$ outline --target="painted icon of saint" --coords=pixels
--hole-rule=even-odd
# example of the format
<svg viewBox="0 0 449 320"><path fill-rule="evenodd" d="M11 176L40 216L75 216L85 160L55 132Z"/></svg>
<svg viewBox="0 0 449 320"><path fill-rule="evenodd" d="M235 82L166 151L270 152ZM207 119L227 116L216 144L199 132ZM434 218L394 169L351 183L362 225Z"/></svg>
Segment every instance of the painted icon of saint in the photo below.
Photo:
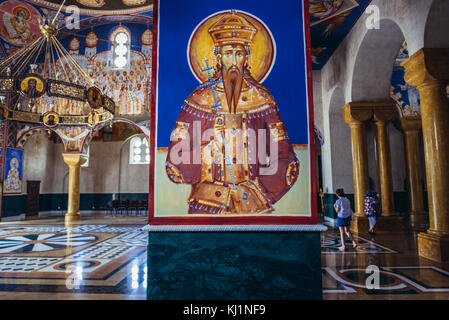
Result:
<svg viewBox="0 0 449 320"><path fill-rule="evenodd" d="M166 173L172 182L192 185L188 201L188 214L257 214L270 213L274 211L273 205L289 191L298 178L299 162L294 152L275 100L270 93L250 72L250 56L259 54L250 50L258 29L244 13L232 10L221 14L206 29L213 42L213 47L204 49L214 52L216 63L212 78L206 80L186 98L171 135L166 162ZM200 148L195 148L195 135L200 137ZM189 147L186 155L186 148L180 149L182 145ZM180 154L183 161L177 159ZM263 131L265 136L257 133Z"/></svg>
<svg viewBox="0 0 449 320"><path fill-rule="evenodd" d="M28 43L31 38L32 34L28 21L30 17L30 13L26 8L22 7L16 7L13 11L13 15L7 12L4 13L2 19L3 19L3 23L10 41L13 43L22 45Z"/></svg>
<svg viewBox="0 0 449 320"><path fill-rule="evenodd" d="M8 172L6 181L5 182L5 189L8 191L13 191L20 192L21 190L21 180L20 180L18 168L19 168L19 160L15 157L13 157L10 161L10 168Z"/></svg>

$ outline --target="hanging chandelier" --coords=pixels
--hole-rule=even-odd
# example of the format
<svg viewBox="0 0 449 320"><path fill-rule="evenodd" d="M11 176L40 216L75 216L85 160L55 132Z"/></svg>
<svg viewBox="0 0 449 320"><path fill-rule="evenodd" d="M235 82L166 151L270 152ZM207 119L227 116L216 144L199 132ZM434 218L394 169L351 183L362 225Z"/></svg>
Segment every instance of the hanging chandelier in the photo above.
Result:
<svg viewBox="0 0 449 320"><path fill-rule="evenodd" d="M57 18L65 2L64 1L53 19L44 17L39 20L41 35L30 45L22 48L0 62L0 95L0 105L4 110L3 115L6 119L43 124L48 127L55 127L59 125L79 125L86 124L93 126L99 123L112 120L115 109L115 102L100 90L76 60L67 51L57 38L58 30L61 26L61 22Z"/></svg>

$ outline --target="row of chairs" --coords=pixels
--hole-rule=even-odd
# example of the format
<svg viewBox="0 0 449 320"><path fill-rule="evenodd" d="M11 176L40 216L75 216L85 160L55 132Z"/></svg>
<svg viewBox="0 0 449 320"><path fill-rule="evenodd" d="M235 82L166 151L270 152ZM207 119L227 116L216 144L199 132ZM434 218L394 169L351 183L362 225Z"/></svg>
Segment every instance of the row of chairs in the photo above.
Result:
<svg viewBox="0 0 449 320"><path fill-rule="evenodd" d="M124 215L130 216L134 215L135 216L146 216L148 211L148 200L120 200L122 201L117 200L113 200L108 202L107 207L108 211L107 215L114 216L126 216Z"/></svg>

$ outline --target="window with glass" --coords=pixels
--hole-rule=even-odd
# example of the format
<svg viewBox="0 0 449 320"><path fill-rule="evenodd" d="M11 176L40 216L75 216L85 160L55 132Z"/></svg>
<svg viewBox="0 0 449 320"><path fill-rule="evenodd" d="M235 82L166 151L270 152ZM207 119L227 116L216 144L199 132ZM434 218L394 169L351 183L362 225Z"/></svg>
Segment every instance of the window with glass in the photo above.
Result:
<svg viewBox="0 0 449 320"><path fill-rule="evenodd" d="M131 139L130 144L130 164L149 164L150 157L149 154L149 145L147 139L144 137L135 137Z"/></svg>
<svg viewBox="0 0 449 320"><path fill-rule="evenodd" d="M118 29L113 37L113 62L115 67L121 69L129 66L129 59L130 37L129 32L123 28Z"/></svg>

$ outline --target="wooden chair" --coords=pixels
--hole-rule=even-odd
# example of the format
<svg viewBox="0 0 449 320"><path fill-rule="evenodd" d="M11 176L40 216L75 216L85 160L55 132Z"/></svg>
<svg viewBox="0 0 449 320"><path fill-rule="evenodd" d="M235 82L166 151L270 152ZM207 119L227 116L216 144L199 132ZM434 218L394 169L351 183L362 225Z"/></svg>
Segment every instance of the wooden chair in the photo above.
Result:
<svg viewBox="0 0 449 320"><path fill-rule="evenodd" d="M120 204L117 209L117 212L121 215L119 216L124 216L124 213L127 214L129 204L129 200L122 200L120 203Z"/></svg>
<svg viewBox="0 0 449 320"><path fill-rule="evenodd" d="M140 216L140 212L141 210L143 211L142 215L145 216L147 215L148 209L148 201L146 200L141 200L140 204L138 208L139 214Z"/></svg>
<svg viewBox="0 0 449 320"><path fill-rule="evenodd" d="M107 215L114 216L115 216L117 209L119 205L119 201L117 200L112 200L107 203Z"/></svg>
<svg viewBox="0 0 449 320"><path fill-rule="evenodd" d="M139 205L139 200L131 200L131 203L128 208L129 214L133 214L132 213L134 210L134 215L137 216L137 212Z"/></svg>

